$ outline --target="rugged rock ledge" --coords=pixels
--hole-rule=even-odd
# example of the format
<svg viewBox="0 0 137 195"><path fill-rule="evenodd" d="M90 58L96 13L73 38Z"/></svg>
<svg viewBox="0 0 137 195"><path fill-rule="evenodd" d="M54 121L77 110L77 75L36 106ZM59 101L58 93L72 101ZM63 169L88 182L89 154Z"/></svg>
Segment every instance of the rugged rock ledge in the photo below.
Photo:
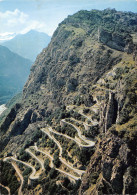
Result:
<svg viewBox="0 0 137 195"><path fill-rule="evenodd" d="M132 141L126 140L126 141L121 138L117 135L114 134L118 133L113 129L112 128L112 133L107 133L103 139L99 141L98 145L96 146L96 150L87 168L86 174L84 175L82 179L82 183L80 189L79 194L99 194L97 193L106 194L135 194L137 190L137 184L136 186L137 176L137 169L136 164L137 160L136 155L136 136Z"/></svg>

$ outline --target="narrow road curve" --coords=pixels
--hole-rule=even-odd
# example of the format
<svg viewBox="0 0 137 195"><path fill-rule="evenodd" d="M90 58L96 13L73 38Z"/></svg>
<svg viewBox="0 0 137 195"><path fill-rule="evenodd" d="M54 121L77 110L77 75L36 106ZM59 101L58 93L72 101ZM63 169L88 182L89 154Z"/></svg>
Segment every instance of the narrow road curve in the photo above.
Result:
<svg viewBox="0 0 137 195"><path fill-rule="evenodd" d="M97 121L93 121L90 117L86 116L83 112L83 110L80 110L77 112L86 118L90 121L91 121L91 123L95 126L99 123Z"/></svg>
<svg viewBox="0 0 137 195"><path fill-rule="evenodd" d="M77 180L81 179L81 177L77 177L69 173L57 168L55 168L56 170L62 173L75 180Z"/></svg>
<svg viewBox="0 0 137 195"><path fill-rule="evenodd" d="M18 195L22 195L23 193L22 194L22 189L24 181L24 179L21 173L19 168L18 167L15 163L12 163L12 165L16 171L16 172L18 175L20 179L21 183L18 191Z"/></svg>
<svg viewBox="0 0 137 195"><path fill-rule="evenodd" d="M72 118L68 118L78 123L83 125L84 127L89 126L87 127L91 127L94 126L86 123L87 122L80 121L76 119L71 117ZM86 128L85 129L86 131Z"/></svg>
<svg viewBox="0 0 137 195"><path fill-rule="evenodd" d="M92 127L94 125L90 124L89 124L85 122L81 121L71 117L70 119L79 123L85 126Z"/></svg>
<svg viewBox="0 0 137 195"><path fill-rule="evenodd" d="M17 159L13 157L6 157L6 159L5 157L3 161L6 161L11 159L12 160L16 162L22 163L22 164L26 165L26 166L31 168L32 170L32 172L30 176L29 177L30 179L35 180L35 179L39 179L39 176L35 176L36 172L36 169L34 167L27 163L23 161Z"/></svg>
<svg viewBox="0 0 137 195"><path fill-rule="evenodd" d="M60 144L55 138L53 138L55 137L50 135L50 131L45 130L47 131L43 130L45 129L41 129L41 131L48 135L50 138L54 140L54 141L57 145L58 146L60 151L59 156L60 161L75 172L80 175L83 175L81 174L85 173L85 171L74 168L73 165L71 165L62 158L62 148ZM49 128L51 128L50 126Z"/></svg>
<svg viewBox="0 0 137 195"><path fill-rule="evenodd" d="M56 131L51 128L49 128L49 131L57 135L63 136L69 139L74 141L75 142L80 146L78 147L92 147L93 145L88 144L90 145L84 145L79 142L75 139L67 135L60 133Z"/></svg>
<svg viewBox="0 0 137 195"><path fill-rule="evenodd" d="M53 157L48 153L42 151L38 149L37 145L36 144L35 142L34 146L32 146L35 150L47 156L51 159L51 168L55 167L54 166L53 161Z"/></svg>
<svg viewBox="0 0 137 195"><path fill-rule="evenodd" d="M41 166L42 170L44 170L44 163L38 159L36 155L35 155L27 148L25 151L29 153L32 157L36 159Z"/></svg>
<svg viewBox="0 0 137 195"><path fill-rule="evenodd" d="M92 121L90 122L94 125L97 125L99 123L96 121L94 121L89 117L84 114L82 109L81 109L77 111L79 112L78 113L82 115L90 121ZM72 107L74 106L67 106L66 109L69 110L74 109L72 110L76 112L76 110ZM94 105L93 104L93 106L94 106ZM92 110L92 107L91 108Z"/></svg>
<svg viewBox="0 0 137 195"><path fill-rule="evenodd" d="M8 195L11 195L10 190L10 188L6 186L5 186L0 183L0 187L1 186L7 190L8 191Z"/></svg>
<svg viewBox="0 0 137 195"><path fill-rule="evenodd" d="M55 167L54 166L53 160L54 160L52 156L47 153L40 150L38 148L35 142L34 149L35 147L36 151L38 151L48 156L52 161L51 160L52 164L52 167L50 168L54 168L53 167L58 171L62 173L75 180L79 180L80 178L81 177L77 177L69 173Z"/></svg>
<svg viewBox="0 0 137 195"><path fill-rule="evenodd" d="M76 126L71 123L68 122L64 119L61 120L61 121L73 127L77 130L78 134L78 135L81 139L92 147L95 145L95 141L94 143L90 138L88 138L82 135L80 129Z"/></svg>

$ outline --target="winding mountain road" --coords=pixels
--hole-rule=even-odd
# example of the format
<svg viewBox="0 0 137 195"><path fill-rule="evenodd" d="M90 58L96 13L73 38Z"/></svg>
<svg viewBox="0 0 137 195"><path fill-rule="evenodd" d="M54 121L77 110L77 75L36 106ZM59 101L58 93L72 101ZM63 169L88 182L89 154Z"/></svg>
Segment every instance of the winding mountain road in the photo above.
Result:
<svg viewBox="0 0 137 195"><path fill-rule="evenodd" d="M69 173L57 168L55 168L56 170L62 173L75 180L77 180L81 179L81 177L77 177Z"/></svg>
<svg viewBox="0 0 137 195"><path fill-rule="evenodd" d="M24 179L21 173L19 168L18 167L15 163L12 163L12 165L16 171L16 172L18 175L20 179L21 183L18 191L18 195L23 195L22 190L23 185L24 181Z"/></svg>
<svg viewBox="0 0 137 195"><path fill-rule="evenodd" d="M40 178L38 177L40 176L35 176L36 172L36 169L34 167L27 163L23 161L19 160L14 157L6 157L6 159L5 157L3 161L6 161L11 159L12 160L16 162L22 163L22 164L26 165L26 166L31 168L32 170L32 172L30 176L28 177L33 180Z"/></svg>
<svg viewBox="0 0 137 195"><path fill-rule="evenodd" d="M76 119L71 117L70 119L80 124L84 125L84 127L88 126L86 127L91 127L94 126L86 123L87 122L80 121ZM86 131L86 128L85 129Z"/></svg>
<svg viewBox="0 0 137 195"><path fill-rule="evenodd" d="M77 111L75 109L73 106L67 106L66 109L69 110L74 109L72 110L77 112L86 118L95 126L99 123L98 122L93 120L89 117L83 113L83 109L82 108ZM91 106L91 108L92 110L94 110L94 106L93 104L93 109L92 108Z"/></svg>
<svg viewBox="0 0 137 195"><path fill-rule="evenodd" d="M60 144L54 137L55 136L51 136L50 134L50 130L52 130L51 126L50 128L49 126L49 133L46 129L46 131L43 129L41 129L41 131L48 135L51 139L53 139L55 143L56 143L59 148L60 151L59 156L60 161L75 172L80 175L83 175L81 174L85 173L85 171L74 168L73 165L71 165L62 158L62 148Z"/></svg>
<svg viewBox="0 0 137 195"><path fill-rule="evenodd" d="M90 138L88 138L82 135L80 129L76 126L69 122L68 122L64 119L61 120L61 121L75 128L78 133L78 136L85 142L89 145L91 146L89 147L93 147L95 145L95 141L94 143Z"/></svg>
<svg viewBox="0 0 137 195"><path fill-rule="evenodd" d="M60 133L56 131L51 128L50 127L49 131L57 135L59 135L67 138L75 142L80 146L78 147L90 147L94 146L90 144L88 145L84 145L80 143L80 142L73 138L67 135Z"/></svg>
<svg viewBox="0 0 137 195"><path fill-rule="evenodd" d="M94 121L89 117L83 113L83 110L80 110L77 112L86 118L90 121L91 121L91 123L95 126L99 123L96 121Z"/></svg>
<svg viewBox="0 0 137 195"><path fill-rule="evenodd" d="M29 153L34 159L36 159L41 166L42 170L44 170L44 163L42 161L38 159L36 155L35 155L27 148L25 151Z"/></svg>
<svg viewBox="0 0 137 195"><path fill-rule="evenodd" d="M55 167L54 166L53 161L53 157L48 153L41 151L43 150L38 149L38 148L37 146L35 142L34 146L32 146L35 150L47 156L51 159L51 168Z"/></svg>
<svg viewBox="0 0 137 195"><path fill-rule="evenodd" d="M8 195L11 195L10 190L10 188L6 186L5 186L0 183L0 187L1 186L7 190L8 191Z"/></svg>
<svg viewBox="0 0 137 195"><path fill-rule="evenodd" d="M49 157L51 161L51 165L50 163L51 168L55 167L54 168L61 173L64 174L74 180L78 180L81 179L82 174L86 172L85 171L73 167L73 164L69 163L64 159L62 157L62 151L63 151L62 147L59 142L53 135L54 134L61 136L62 136L77 143L79 147L93 147L95 144L96 143L89 138L88 138L82 135L80 129L75 125L69 122L68 122L64 119L61 120L61 121L66 124L71 126L76 129L77 132L80 139L86 143L87 144L82 144L80 141L65 134L60 133L52 129L53 128L49 126L46 128L41 129L42 132L47 135L51 139L55 142L59 149L59 158L61 162L73 171L79 175L79 177L72 175L72 174L57 168L54 165L54 158L48 152L44 152L38 148L36 143L35 142L34 146L29 147L32 148L41 153ZM14 157L7 157L2 161L12 160L23 164L32 169L32 173L30 174L29 179L32 180L39 179L39 175L36 175L36 170L34 167L27 163L17 159ZM22 188L24 181L23 177L17 165L15 165L17 164L12 162L12 166L15 168L16 172L20 178L21 184L18 191L18 195L22 195ZM42 172L44 169L44 164L43 160L39 159L28 147L25 151L31 155L34 159L36 159L39 164L40 164ZM78 112L89 120L95 125L98 123L96 122L91 120L88 116L84 115L82 111ZM71 120L77 121L76 120L71 118ZM9 192L11 192L7 188L5 187L8 191ZM85 125L89 125L87 124L83 122Z"/></svg>
<svg viewBox="0 0 137 195"><path fill-rule="evenodd" d="M53 160L54 160L52 156L47 153L40 150L38 148L36 144L36 142L34 146L32 146L36 149L35 150L40 152L48 156L51 160L52 164L51 168L53 168L53 167L58 171L62 173L75 180L81 179L79 178L81 177L77 177L69 173L55 167L54 166Z"/></svg>

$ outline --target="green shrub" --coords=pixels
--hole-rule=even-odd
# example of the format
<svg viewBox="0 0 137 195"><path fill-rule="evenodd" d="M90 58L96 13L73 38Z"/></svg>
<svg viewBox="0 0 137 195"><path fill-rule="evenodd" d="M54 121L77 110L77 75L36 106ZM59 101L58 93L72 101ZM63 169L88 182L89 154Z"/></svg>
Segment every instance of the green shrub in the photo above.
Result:
<svg viewBox="0 0 137 195"><path fill-rule="evenodd" d="M23 176L28 176L32 171L32 169L30 168L26 168L23 173Z"/></svg>

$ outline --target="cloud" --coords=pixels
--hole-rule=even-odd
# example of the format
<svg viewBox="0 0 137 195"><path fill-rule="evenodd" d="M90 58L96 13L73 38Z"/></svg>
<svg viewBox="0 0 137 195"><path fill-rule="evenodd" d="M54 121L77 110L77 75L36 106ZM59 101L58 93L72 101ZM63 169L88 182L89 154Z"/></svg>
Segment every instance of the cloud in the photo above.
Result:
<svg viewBox="0 0 137 195"><path fill-rule="evenodd" d="M16 34L23 34L28 32L29 30L34 29L40 31L44 31L44 28L46 31L47 27L46 24L37 20L33 20L25 13L17 9L16 9L13 11L0 12L0 27L1 25L0 32L0 40L5 40L13 38Z"/></svg>
<svg viewBox="0 0 137 195"><path fill-rule="evenodd" d="M5 40L9 40L15 37L16 35L16 33L12 32L7 32L3 33L0 33L0 42L4 41Z"/></svg>

